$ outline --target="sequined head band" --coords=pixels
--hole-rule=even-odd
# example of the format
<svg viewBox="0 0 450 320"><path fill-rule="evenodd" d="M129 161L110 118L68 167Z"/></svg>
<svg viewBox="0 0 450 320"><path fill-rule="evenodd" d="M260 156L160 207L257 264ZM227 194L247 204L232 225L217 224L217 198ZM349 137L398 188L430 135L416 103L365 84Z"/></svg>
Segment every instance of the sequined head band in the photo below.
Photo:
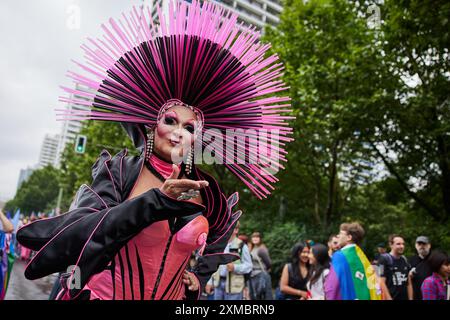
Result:
<svg viewBox="0 0 450 320"><path fill-rule="evenodd" d="M196 116L194 135L196 136L202 131L204 124L204 117L202 111L177 99L170 99L161 107L158 113L157 119L156 122L158 124L167 110L175 106L182 106L188 108L192 111L193 111Z"/></svg>

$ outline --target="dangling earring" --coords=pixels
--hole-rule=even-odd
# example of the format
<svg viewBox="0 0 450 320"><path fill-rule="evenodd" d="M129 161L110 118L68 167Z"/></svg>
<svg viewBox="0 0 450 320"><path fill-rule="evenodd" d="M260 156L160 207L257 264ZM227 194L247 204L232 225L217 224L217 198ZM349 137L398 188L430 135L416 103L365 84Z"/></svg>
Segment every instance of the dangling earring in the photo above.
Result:
<svg viewBox="0 0 450 320"><path fill-rule="evenodd" d="M194 149L195 148L191 147L186 161L185 171L186 175L190 175L190 174L192 170L194 154Z"/></svg>
<svg viewBox="0 0 450 320"><path fill-rule="evenodd" d="M154 137L154 129L151 129L149 133L147 134L147 138L146 155L145 159L149 160L150 156L151 155L153 151Z"/></svg>

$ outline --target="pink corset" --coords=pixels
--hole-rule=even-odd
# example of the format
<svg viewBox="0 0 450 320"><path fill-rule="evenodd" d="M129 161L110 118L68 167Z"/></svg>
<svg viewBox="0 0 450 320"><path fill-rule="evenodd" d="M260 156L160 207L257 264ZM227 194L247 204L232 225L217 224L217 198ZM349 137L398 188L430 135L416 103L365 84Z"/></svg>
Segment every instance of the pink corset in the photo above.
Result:
<svg viewBox="0 0 450 320"><path fill-rule="evenodd" d="M91 291L91 299L112 300L116 299L137 300L148 300L152 299L163 300L179 300L183 298L185 287L181 277L189 261L192 251L202 247L206 241L209 226L207 220L204 216L200 215L190 221L171 237L168 220L154 223L142 231L128 242L119 252L110 266L113 270L105 270L91 278L85 288Z"/></svg>

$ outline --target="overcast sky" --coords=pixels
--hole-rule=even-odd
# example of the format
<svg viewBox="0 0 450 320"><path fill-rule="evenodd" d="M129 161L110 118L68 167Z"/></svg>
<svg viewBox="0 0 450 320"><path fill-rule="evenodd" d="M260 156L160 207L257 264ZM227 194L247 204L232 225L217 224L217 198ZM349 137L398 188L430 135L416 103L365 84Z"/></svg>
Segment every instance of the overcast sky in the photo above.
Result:
<svg viewBox="0 0 450 320"><path fill-rule="evenodd" d="M46 133L56 134L60 132L61 122L56 121L54 109L62 106L57 100L62 91L58 88L62 84L69 85L70 81L65 78L66 71L72 68L70 59L80 59L82 51L79 47L88 36L101 36L100 24L106 22L111 17L119 17L121 12L130 10L133 5L140 5L143 0L28 0L24 1L2 0L0 6L0 114L2 128L0 136L0 200L7 200L15 195L20 169L35 165L38 161L41 145ZM80 12L79 28L77 24L76 12Z"/></svg>

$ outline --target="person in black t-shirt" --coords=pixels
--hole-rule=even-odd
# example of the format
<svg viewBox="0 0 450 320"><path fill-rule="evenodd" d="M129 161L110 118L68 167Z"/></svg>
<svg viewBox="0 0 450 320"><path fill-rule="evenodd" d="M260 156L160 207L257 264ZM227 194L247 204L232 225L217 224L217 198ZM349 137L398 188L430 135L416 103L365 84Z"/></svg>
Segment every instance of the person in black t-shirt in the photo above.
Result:
<svg viewBox="0 0 450 320"><path fill-rule="evenodd" d="M382 289L385 294L385 300L412 300L413 296L413 290L411 280L409 273L411 268L407 260L403 255L405 245L404 240L400 235L391 235L389 238L389 242L391 249L390 253L381 255L378 260L380 273L381 285Z"/></svg>
<svg viewBox="0 0 450 320"><path fill-rule="evenodd" d="M422 300L421 286L424 280L428 277L432 275L432 271L429 265L428 260L430 254L431 248L431 244L427 236L423 236L417 237L415 246L417 251L417 255L409 258L409 262L412 268L410 274L412 281L414 296L414 300Z"/></svg>

